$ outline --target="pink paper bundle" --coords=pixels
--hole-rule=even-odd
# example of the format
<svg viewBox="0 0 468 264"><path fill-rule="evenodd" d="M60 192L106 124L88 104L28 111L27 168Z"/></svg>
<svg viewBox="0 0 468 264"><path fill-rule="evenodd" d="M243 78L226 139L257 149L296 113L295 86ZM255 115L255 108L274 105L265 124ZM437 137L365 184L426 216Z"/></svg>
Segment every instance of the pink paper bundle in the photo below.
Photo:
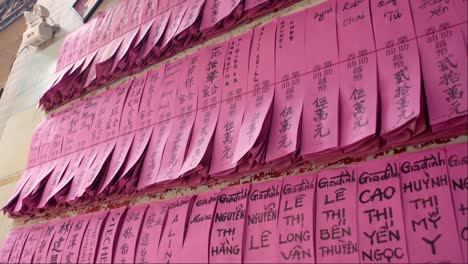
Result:
<svg viewBox="0 0 468 264"><path fill-rule="evenodd" d="M40 105L48 110L52 109L129 73L139 71L145 66L150 65L198 43L202 40L222 33L245 21L249 21L263 14L283 8L297 2L297 0L265 1L240 1L199 0L157 1L146 0L142 1L131 0L120 3L107 11L99 13L96 17L76 31L67 36L60 50L55 74L47 90L40 99Z"/></svg>
<svg viewBox="0 0 468 264"><path fill-rule="evenodd" d="M461 263L466 259L465 241L466 219L466 170L467 142L360 163L345 167L321 170L316 173L286 176L284 178L257 183L240 184L204 193L179 197L147 204L136 205L66 218L46 223L15 228L5 237L0 253L0 260L5 263L60 263L64 262L93 263L219 263L362 263L366 262L419 263L427 261L439 261Z"/></svg>
<svg viewBox="0 0 468 264"><path fill-rule="evenodd" d="M316 249L316 257L318 263L359 263L358 222L357 197L356 169L352 166L343 168L323 170L318 172L317 181L317 196L316 204L317 208Z"/></svg>
<svg viewBox="0 0 468 264"><path fill-rule="evenodd" d="M234 26L235 21L237 21L241 15L243 10L243 4L241 0L228 1L214 0L206 0L205 3L200 25L199 31L204 37L214 35L226 28L230 28Z"/></svg>
<svg viewBox="0 0 468 264"><path fill-rule="evenodd" d="M314 201L315 197L316 175L312 174L301 175L285 178L283 182L281 200L279 209L278 226L278 244L280 263L315 263L315 258L314 250L315 246L315 229L315 203Z"/></svg>
<svg viewBox="0 0 468 264"><path fill-rule="evenodd" d="M138 241L136 246L135 263L155 263L159 247L159 243L165 226L168 207L165 202L156 202L151 204L150 204L146 212L145 218L142 224L141 231Z"/></svg>
<svg viewBox="0 0 468 264"><path fill-rule="evenodd" d="M93 213L90 218L89 222L81 242L81 247L79 252L78 263L94 263L96 259L97 251L98 246L100 241L99 240L102 234L103 230L104 223L105 223L109 213L108 211L103 211L101 212Z"/></svg>
<svg viewBox="0 0 468 264"><path fill-rule="evenodd" d="M187 196L176 199L173 199L169 205L166 221L163 232L162 232L156 259L156 263L178 263L178 260L181 256L184 238L185 238L186 229L189 211L190 205L191 207L192 196Z"/></svg>
<svg viewBox="0 0 468 264"><path fill-rule="evenodd" d="M57 263L78 263L79 254L81 247L82 241L87 228L93 214L86 214L88 215L83 215L73 218L72 221L69 232L68 237L64 242L64 246L62 254L61 259L62 260L58 259Z"/></svg>
<svg viewBox="0 0 468 264"><path fill-rule="evenodd" d="M161 166L158 173L158 181L165 182L176 181L179 177L179 173L184 163L186 151L189 145L197 113L197 103L198 99L200 71L201 67L199 61L200 57L200 53L196 53L183 58L183 68L181 73L182 83L178 84L176 97L177 103L174 107L174 117L170 120L171 124L171 129L169 133L162 157Z"/></svg>
<svg viewBox="0 0 468 264"><path fill-rule="evenodd" d="M275 76L274 69L275 55L274 44L277 24L276 20L267 24L254 29L250 55L247 94L247 101L242 124L240 129L238 142L234 154L233 163L239 164L239 171L245 171L259 167L263 162L268 140L268 130L270 126L274 91Z"/></svg>
<svg viewBox="0 0 468 264"><path fill-rule="evenodd" d="M379 5L377 2L371 1L372 16L377 50L380 109L381 136L387 145L393 145L396 143L407 141L417 136L426 129L424 106L424 101L421 84L421 73L420 60L417 43L413 40L416 36L414 30L409 1L405 0L400 0L391 5ZM396 19L392 18L392 13L402 18Z"/></svg>
<svg viewBox="0 0 468 264"><path fill-rule="evenodd" d="M38 245L38 242L42 235L45 227L45 224L41 225L34 225L30 227L26 242L23 248L21 248L22 252L21 253L20 258L17 263L32 263L33 255ZM6 239L5 242L7 241Z"/></svg>
<svg viewBox="0 0 468 264"><path fill-rule="evenodd" d="M445 146L446 157L448 168L448 172L451 183L451 190L454 208L457 221L458 235L462 250L464 261L468 262L468 220L467 216L468 206L468 188L464 185L468 182L468 178L466 173L468 168L468 149L465 143L460 144Z"/></svg>
<svg viewBox="0 0 468 264"><path fill-rule="evenodd" d="M242 261L245 263L279 263L281 259L280 257L278 239L278 223L280 208L280 202L282 190L283 180L280 179L252 185L249 196L248 206L246 216L244 246L245 246Z"/></svg>
<svg viewBox="0 0 468 264"><path fill-rule="evenodd" d="M177 46L176 50L181 50L197 43L200 39L201 35L198 29L200 24L203 8L206 0L187 0L188 5L186 11L172 40L175 44L173 45Z"/></svg>
<svg viewBox="0 0 468 264"><path fill-rule="evenodd" d="M467 50L463 38L462 32L460 26L455 26L457 15L456 7L453 1L449 1L440 4L439 9L444 11L439 15L434 15L433 7L428 4L417 5L416 3L410 1L415 28L421 61L423 77L424 87L430 124L433 132L438 133L455 129L459 129L466 132L466 125L468 121L468 103L467 96L468 92L467 59Z"/></svg>
<svg viewBox="0 0 468 264"><path fill-rule="evenodd" d="M11 248L11 252L9 258L5 263L19 263L22 253L22 251L25 246L26 241L29 235L31 228L28 226L24 227L19 227L16 231L17 235L14 244L13 248ZM10 238L7 238L6 242L6 246L4 242L5 248L5 249L9 248L9 242ZM3 260L6 256L2 256Z"/></svg>
<svg viewBox="0 0 468 264"><path fill-rule="evenodd" d="M374 262L403 263L408 263L408 253L407 248L400 187L400 159L396 157L361 163L357 165L357 171L359 176L358 185L358 203L359 257L361 263ZM385 234L386 239L382 239L382 234Z"/></svg>
<svg viewBox="0 0 468 264"><path fill-rule="evenodd" d="M245 215L247 209L250 185L240 185L222 189L218 197L218 202L214 216L211 233L209 251L209 263L242 263L242 258L244 250L243 240L244 236L244 228L246 219Z"/></svg>
<svg viewBox="0 0 468 264"><path fill-rule="evenodd" d="M302 118L301 145L300 154L302 159L315 161L320 160L333 160L341 155L338 151L340 130L339 123L339 67L337 63L339 62L336 26L336 1L331 0L307 10L306 29L306 47L315 47L305 49L306 63L306 73L303 77L306 83L310 85L305 91L304 96L304 106Z"/></svg>
<svg viewBox="0 0 468 264"><path fill-rule="evenodd" d="M210 46L203 50L200 54L199 62L201 65L200 71L198 99L198 106L194 125L190 143L187 147L187 153L182 167L179 173L182 177L194 174L199 174L196 179L208 177L209 164L211 157L214 136L217 122L220 112L223 89L223 63L229 43L223 42L222 43Z"/></svg>
<svg viewBox="0 0 468 264"><path fill-rule="evenodd" d="M416 7L406 0L398 0L387 4L364 1L331 1L272 21L226 41L208 46L183 58L172 61L109 90L82 100L62 111L49 115L37 128L34 134L26 171L2 210L13 215L30 214L50 208L68 206L145 191L153 191L218 182L226 178L235 178L272 168L283 169L303 162L330 163L349 158L354 159L393 148L461 134L466 131L466 114L463 108L465 74L460 71L466 63L457 56L466 54L458 16L448 17L454 7L447 3L447 12L429 23L448 22L439 30L423 35L425 27L421 21L428 15L425 6ZM78 82L88 82L87 91L113 75L112 71L129 70L145 66L151 60L163 57L178 47L177 35L197 27L210 4L216 20L205 32L217 32L221 24L226 25L239 7L280 6L294 1L222 3L215 1L145 1L138 3L132 0L123 2L109 12L100 14L88 25L69 37L60 53L59 74L50 81L53 88ZM79 92L72 89L64 91L55 90L63 98L73 97ZM129 10L137 10L132 15L119 20ZM125 48L113 46L115 41L125 43ZM445 76L434 77L436 69ZM451 48L437 48L445 42Z"/></svg>
<svg viewBox="0 0 468 264"><path fill-rule="evenodd" d="M227 176L231 176L237 171L237 165L234 159L235 148L238 143L239 136L247 100L247 85L248 67L243 67L243 65L248 65L249 60L250 48L253 32L248 30L248 32L229 41L229 43L224 64L222 100L217 126L213 141L213 154L211 158L209 174L214 177Z"/></svg>
<svg viewBox="0 0 468 264"><path fill-rule="evenodd" d="M341 62L339 66L340 72L340 91L339 95L340 109L340 130L343 131L340 135L340 147L345 154L352 153L356 156L362 153L368 153L378 149L377 133L378 111L377 66L376 54L374 52L375 46L370 14L370 4L368 0L362 1L337 1L337 24L339 56ZM358 41L352 41L356 36L360 36Z"/></svg>
<svg viewBox="0 0 468 264"><path fill-rule="evenodd" d="M164 151L173 123L174 100L176 96L177 90L181 83L179 76L182 73L184 60L179 60L166 65L163 74L162 70L155 70L149 73L146 88L154 91L152 96L148 102L151 101L150 107L149 118L153 127L153 134L149 142L148 149L143 162L137 188L137 190L142 190L155 185L158 182L164 182L164 174L159 177L159 173L162 163L162 159Z"/></svg>
<svg viewBox="0 0 468 264"><path fill-rule="evenodd" d="M120 233L117 239L116 251L113 257L113 263L134 263L135 261L134 257L135 257L136 244L140 236L142 225L143 220L144 220L148 205L143 205L130 208L128 210L122 224Z"/></svg>
<svg viewBox="0 0 468 264"><path fill-rule="evenodd" d="M439 148L413 153L409 153L401 156L401 186L404 221L406 232L406 238L408 246L409 262L419 263L429 261L463 263L463 257L460 242L458 238L456 220L451 195L448 171L447 170L447 160L443 149Z"/></svg>
<svg viewBox="0 0 468 264"><path fill-rule="evenodd" d="M269 133L268 145L265 160L266 163L270 164L274 167L286 167L295 162L298 150L300 146L300 128L305 89L307 84L302 76L305 71L305 60L303 55L305 52L305 32L306 11L301 11L285 17L278 19L276 35L275 64L275 75L278 82L271 88L274 88L274 95L272 117Z"/></svg>
<svg viewBox="0 0 468 264"><path fill-rule="evenodd" d="M181 263L208 263L209 257L209 245L211 234L212 225L215 213L215 210L220 192L219 190L214 190L214 191L198 194L194 200L188 219L187 228L182 251L178 260Z"/></svg>

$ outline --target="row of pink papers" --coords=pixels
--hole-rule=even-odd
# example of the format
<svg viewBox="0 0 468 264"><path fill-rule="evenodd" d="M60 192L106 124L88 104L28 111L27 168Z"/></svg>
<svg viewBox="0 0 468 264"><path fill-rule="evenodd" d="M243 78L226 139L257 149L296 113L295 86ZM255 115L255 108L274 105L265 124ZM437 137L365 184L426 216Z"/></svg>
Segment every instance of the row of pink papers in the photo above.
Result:
<svg viewBox="0 0 468 264"><path fill-rule="evenodd" d="M229 2L216 0L183 0L171 1L167 0L151 1L126 0L121 2L114 7L104 12L99 13L96 17L76 31L67 36L59 53L56 70L47 90L43 95L40 101L40 105L47 110L52 109L118 78L140 70L146 65L150 65L190 47L214 35L220 34L245 21L292 4L298 0L283 0L279 1L265 0L238 0Z"/></svg>
<svg viewBox="0 0 468 264"><path fill-rule="evenodd" d="M373 262L406 263L440 262L461 263L468 260L466 234L468 222L466 217L468 191L466 187L466 175L468 154L466 143L462 143L360 163L346 167L322 170L317 173L293 176L252 184L237 185L196 195L89 214L55 221L44 224L20 227L12 230L4 240L0 256L1 263L59 263L63 262L80 263L261 263L366 263Z"/></svg>
<svg viewBox="0 0 468 264"><path fill-rule="evenodd" d="M446 129L440 131L438 123L426 125L426 99L445 101L446 97L436 96L421 86L420 66L419 59L427 55L417 48L411 27L397 25L413 25L410 17L387 21L385 14L391 13L394 8L411 16L409 1L401 0L388 5L372 5L364 0L351 5L346 2L329 2L270 22L244 34L206 48L146 73L111 90L77 103L68 109L49 116L36 128L30 150L28 167L4 210L17 215L51 207L84 202L113 195L126 195L139 191L185 185L198 185L205 182L243 175L270 167L283 168L305 161L325 163L349 157L359 157L396 146L406 145L439 137L464 133L467 115L447 116L443 123ZM341 45L340 39L352 38L356 34L366 35L367 49L358 50L351 41ZM376 46L380 48L377 54L370 52L373 42L370 15L371 7L373 11L374 29L384 28L376 35ZM429 115L451 109L440 104L427 109ZM454 86L456 94L462 101L466 96L466 87ZM349 59L337 64L344 51ZM458 79L467 76L458 73L453 77ZM451 58L444 67L455 63ZM317 44L317 49L305 48ZM353 18L357 11L359 19Z"/></svg>

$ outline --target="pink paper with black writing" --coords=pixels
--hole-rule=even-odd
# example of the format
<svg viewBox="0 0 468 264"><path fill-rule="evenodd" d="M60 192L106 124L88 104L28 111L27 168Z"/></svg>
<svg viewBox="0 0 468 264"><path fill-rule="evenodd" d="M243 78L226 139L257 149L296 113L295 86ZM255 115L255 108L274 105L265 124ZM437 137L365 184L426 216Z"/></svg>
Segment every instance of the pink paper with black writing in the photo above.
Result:
<svg viewBox="0 0 468 264"><path fill-rule="evenodd" d="M239 185L223 189L219 194L218 201L211 231L211 236L209 250L209 263L241 263L244 249L243 247L244 229L246 218L246 213L248 201L250 185Z"/></svg>
<svg viewBox="0 0 468 264"><path fill-rule="evenodd" d="M59 221L55 221L50 223L49 224L48 222L44 228L43 233L37 243L37 245L34 254L32 263L46 263L47 257L48 252L55 234L55 233L59 227L60 222Z"/></svg>
<svg viewBox="0 0 468 264"><path fill-rule="evenodd" d="M413 16L419 50L421 57L421 61L424 85L430 124L434 132L447 127L444 123L450 120L461 117L463 118L462 122L466 123L465 117L468 112L468 82L466 72L468 71L467 64L467 49L465 45L460 27L454 25L453 19L457 17L454 1L425 1L421 3L416 1L410 1ZM453 126L459 124L454 121L446 125Z"/></svg>
<svg viewBox="0 0 468 264"><path fill-rule="evenodd" d="M179 174L184 175L204 169L208 166L210 154L210 149L209 147L212 142L220 110L223 90L223 67L228 44L229 43L223 42L218 44L212 45L200 51L199 63L201 64L200 72L198 102L197 115L190 144L187 149L185 161ZM205 160L208 155L208 161Z"/></svg>
<svg viewBox="0 0 468 264"><path fill-rule="evenodd" d="M468 150L467 143L463 143L459 144L446 146L445 149L447 159L449 176L451 183L451 190L457 222L459 238L461 243L463 256L465 261L468 262L468 178L467 174L468 164Z"/></svg>
<svg viewBox="0 0 468 264"><path fill-rule="evenodd" d="M119 236L121 229L122 222L125 216L126 210L128 208L118 208L110 211L108 216L105 222L97 249L96 262L99 263L113 263L113 256L115 255L117 240Z"/></svg>
<svg viewBox="0 0 468 264"><path fill-rule="evenodd" d="M46 226L46 224L38 224L31 226L26 242L22 251L20 259L17 263L31 263L37 246L42 234L44 229Z"/></svg>
<svg viewBox="0 0 468 264"><path fill-rule="evenodd" d="M69 233L71 229L73 222L71 218L60 220L56 226L56 230L50 246L46 260L47 263L61 263L62 254L65 248L65 245L68 238Z"/></svg>
<svg viewBox="0 0 468 264"><path fill-rule="evenodd" d="M461 263L463 260L460 242L458 238L456 222L455 215L450 190L449 178L447 168L447 160L443 149L435 149L405 154L400 157L401 171L401 186L404 216L409 257L409 261L417 263L426 262L446 262Z"/></svg>
<svg viewBox="0 0 468 264"><path fill-rule="evenodd" d="M92 216L91 213L87 215L77 216L73 220L68 237L66 241L65 246L62 253L62 258L58 261L61 263L77 263L78 261L80 251L84 235L87 229L90 220Z"/></svg>
<svg viewBox="0 0 468 264"><path fill-rule="evenodd" d="M249 61L250 47L253 31L250 31L240 36L230 39L224 63L222 102L216 130L213 143L213 154L211 158L210 169L210 174L215 176L218 174L226 174L231 172L236 168L236 164L233 160L242 121L247 100L246 98L248 74L248 67L244 67Z"/></svg>
<svg viewBox="0 0 468 264"><path fill-rule="evenodd" d="M306 63L306 75L302 77L311 85L305 90L304 109L302 117L302 135L308 135L301 138L301 156L307 156L338 147L340 130L339 129L339 66L338 45L336 27L336 0L331 0L311 8L307 10L306 29L306 47L312 47L305 49Z"/></svg>
<svg viewBox="0 0 468 264"><path fill-rule="evenodd" d="M233 162L238 162L244 159L250 159L251 166L255 166L254 161L259 161L252 151L257 147L265 142L267 136L265 132L262 128L266 125L269 126L271 114L270 113L274 96L275 70L275 40L277 21L275 20L267 24L254 29L253 37L250 54L248 82L247 104L245 109L243 122L240 130L238 142L234 154Z"/></svg>
<svg viewBox="0 0 468 264"><path fill-rule="evenodd" d="M358 187L358 205L359 253L361 263L379 262L396 263L409 263L408 256L400 188L400 161L398 157L368 161L357 165L357 171L359 176Z"/></svg>
<svg viewBox="0 0 468 264"><path fill-rule="evenodd" d="M174 108L174 117L172 121L171 130L169 134L162 158L159 174L159 180L171 180L177 178L184 161L186 150L188 147L197 112L197 105L199 81L200 76L199 71L201 67L199 61L200 52L195 53L187 56L184 60L184 66L181 74L183 83L178 86L176 98L177 102Z"/></svg>
<svg viewBox="0 0 468 264"><path fill-rule="evenodd" d="M190 211L184 243L180 257L178 260L181 263L208 263L212 223L220 190L214 190L214 191L198 194Z"/></svg>
<svg viewBox="0 0 468 264"><path fill-rule="evenodd" d="M270 129L268 143L268 149L266 155L266 162L271 163L286 163L277 165L281 166L291 163L295 159L295 155L300 145L299 129L304 99L304 94L307 84L302 76L305 72L305 58L304 58L306 39L306 11L301 11L285 17L279 18L276 31L275 70L276 75L279 82L274 86L275 92L273 103L273 113Z"/></svg>
<svg viewBox="0 0 468 264"><path fill-rule="evenodd" d="M417 43L414 39L416 35L414 29L410 6L408 0L398 0L385 4L381 4L377 1L371 1L372 16L376 43L378 64L379 89L381 109L381 131L384 136L393 130L400 129L421 115L422 90L421 89L421 70ZM410 130L415 130L415 128L410 128Z"/></svg>
<svg viewBox="0 0 468 264"><path fill-rule="evenodd" d="M315 204L314 199L315 193L316 175L310 174L284 178L282 189L281 203L279 209L278 228L278 240L279 258L281 263L315 263L314 250L314 218Z"/></svg>
<svg viewBox="0 0 468 264"><path fill-rule="evenodd" d="M357 201L357 174L353 166L349 166L344 168L322 170L318 173L317 184L317 199L316 203L317 209L316 250L317 263L359 263L358 240L358 224Z"/></svg>
<svg viewBox="0 0 468 264"><path fill-rule="evenodd" d="M283 180L282 179L253 184L250 191L247 212L247 221L244 228L245 232L243 247L244 248L242 261L245 263L278 263L281 261L278 241L278 219Z"/></svg>
<svg viewBox="0 0 468 264"><path fill-rule="evenodd" d="M114 257L114 263L134 263L135 259L136 245L139 238L142 225L148 205L142 205L138 206L134 206L129 208L124 219L115 249L116 249Z"/></svg>
<svg viewBox="0 0 468 264"><path fill-rule="evenodd" d="M168 209L166 202L156 202L149 205L141 228L141 232L137 244L136 248L135 263L152 263L156 262L159 245L162 234L163 231Z"/></svg>
<svg viewBox="0 0 468 264"><path fill-rule="evenodd" d="M108 211L105 211L92 214L87 227L81 243L81 249L80 247L78 262L81 263L95 263L97 254L99 240L102 234L103 230L103 226L109 213Z"/></svg>
<svg viewBox="0 0 468 264"><path fill-rule="evenodd" d="M14 248L15 243L21 233L22 229L20 228L16 228L14 229L8 233L3 242L2 247L0 253L0 261L3 263L8 263L9 258L10 260L11 253Z"/></svg>
<svg viewBox="0 0 468 264"><path fill-rule="evenodd" d="M31 227L27 226L23 226L25 227L20 227L18 231L18 235L15 241L14 246L11 251L10 257L9 258L8 263L19 263L23 250L29 234Z"/></svg>
<svg viewBox="0 0 468 264"><path fill-rule="evenodd" d="M240 0L227 1L217 0L206 0L201 20L200 29L202 32L212 28L217 25L217 23L228 17L236 8L238 6L242 3Z"/></svg>
<svg viewBox="0 0 468 264"><path fill-rule="evenodd" d="M378 98L377 85L377 65L376 56L373 52L375 48L369 3L368 0L349 0L345 1L337 1L337 22L340 63L340 111L341 115L340 132L340 145L343 147L354 144L373 136L376 132L377 124L377 102ZM359 36L359 41L356 41L356 36Z"/></svg>
<svg viewBox="0 0 468 264"><path fill-rule="evenodd" d="M158 176L162 161L163 153L171 130L175 106L174 101L177 92L177 88L181 85L181 80L180 76L183 66L183 60L178 60L165 66L164 74L162 78L159 70L149 73L146 87L150 85L149 89L155 89L155 94L153 100L157 103L152 107L156 108L151 112L151 120L153 120L153 134L150 141L145 159L144 159L137 188L141 190L153 185L158 182Z"/></svg>
<svg viewBox="0 0 468 264"><path fill-rule="evenodd" d="M167 213L167 218L163 233L162 233L157 255L156 262L161 263L179 263L179 258L181 256L188 218L188 212L192 198L192 196L173 199L169 205L169 209Z"/></svg>

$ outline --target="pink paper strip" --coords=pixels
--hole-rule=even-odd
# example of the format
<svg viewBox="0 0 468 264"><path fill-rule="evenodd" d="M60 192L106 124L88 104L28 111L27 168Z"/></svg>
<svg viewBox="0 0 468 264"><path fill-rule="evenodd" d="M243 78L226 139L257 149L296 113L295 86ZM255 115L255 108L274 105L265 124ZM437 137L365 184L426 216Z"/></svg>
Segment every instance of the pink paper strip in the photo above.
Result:
<svg viewBox="0 0 468 264"><path fill-rule="evenodd" d="M244 227L246 216L245 218L249 194L250 185L239 185L223 189L220 193L212 227L209 251L209 263L242 263L243 247Z"/></svg>
<svg viewBox="0 0 468 264"><path fill-rule="evenodd" d="M184 66L181 74L183 83L178 87L177 94L177 103L174 108L174 113L175 117L171 120L172 124L170 133L169 133L163 156L159 173L159 180L163 181L175 179L179 176L179 172L183 164L185 156L185 152L188 147L197 112L196 113L198 96L199 78L200 78L199 71L201 67L199 61L200 52L195 53L187 56L184 60Z"/></svg>
<svg viewBox="0 0 468 264"><path fill-rule="evenodd" d="M279 210L278 227L278 240L279 258L281 263L315 263L314 248L314 222L315 202L314 204L316 176L311 174L309 175L303 175L285 178L283 182L282 191L281 202Z"/></svg>
<svg viewBox="0 0 468 264"><path fill-rule="evenodd" d="M248 65L249 59L250 47L253 31L249 31L246 33L230 40L224 64L223 85L223 92L219 118L213 144L213 153L210 165L210 175L223 174L227 174L231 172L235 169L236 165L233 161L234 153L243 119L247 98L244 94L247 93L248 68L242 65Z"/></svg>
<svg viewBox="0 0 468 264"><path fill-rule="evenodd" d="M180 263L208 263L210 239L213 219L218 198L220 192L218 189L213 191L204 193L197 195L190 212L187 229L184 242L184 245L179 259Z"/></svg>
<svg viewBox="0 0 468 264"><path fill-rule="evenodd" d="M19 228L17 237L15 241L14 246L11 251L10 257L9 258L8 263L19 263L25 243L28 237L30 231L30 227L28 226L24 226L26 227L21 227Z"/></svg>
<svg viewBox="0 0 468 264"><path fill-rule="evenodd" d="M144 205L136 206L129 208L127 212L123 223L121 229L119 237L117 242L116 249L114 257L114 263L134 263L135 261L136 246L139 238L142 225L148 205Z"/></svg>
<svg viewBox="0 0 468 264"><path fill-rule="evenodd" d="M387 262L388 263L408 263L408 256L400 188L400 172L399 170L400 162L397 156L390 158L365 162L357 165L357 170L359 175L358 194L358 215L359 245L360 259L361 263Z"/></svg>
<svg viewBox="0 0 468 264"><path fill-rule="evenodd" d="M41 199L38 204L37 208L44 208L50 200L52 192L57 186L70 163L70 156L65 156L67 157L63 157L58 160L53 172L52 172L42 193Z"/></svg>
<svg viewBox="0 0 468 264"><path fill-rule="evenodd" d="M104 224L109 213L107 210L102 212L94 213L89 221L87 228L82 241L80 250L79 255L79 263L95 263L96 259L98 246L100 241L100 239L104 226Z"/></svg>
<svg viewBox="0 0 468 264"><path fill-rule="evenodd" d="M369 4L368 0L348 0L344 1L337 1L337 26L340 60L340 106L341 119L340 128L340 145L344 147L357 143L370 137L376 133L377 123L377 103L378 99L377 84L377 65L376 56L373 52L375 49ZM356 36L359 36L359 41L355 41Z"/></svg>
<svg viewBox="0 0 468 264"><path fill-rule="evenodd" d="M163 202L157 202L149 205L145 217L141 230L141 232L136 248L135 263L152 263L156 262L159 245L162 234L163 231L168 209L167 204Z"/></svg>
<svg viewBox="0 0 468 264"><path fill-rule="evenodd" d="M200 31L204 31L213 27L219 22L228 17L235 9L241 2L240 0L227 1L215 0L206 0L201 20Z"/></svg>
<svg viewBox="0 0 468 264"><path fill-rule="evenodd" d="M311 155L326 150L338 147L339 133L340 135L339 124L339 68L337 64L339 60L338 53L338 45L336 27L336 0L330 0L307 10L306 31L306 47L313 47L305 49L307 75L302 77L312 86L305 89L304 108L302 119L302 135L311 135L301 137L301 156Z"/></svg>
<svg viewBox="0 0 468 264"><path fill-rule="evenodd" d="M414 153L410 153L401 156L401 181L402 197L409 257L409 261L414 263L431 262L446 262L461 263L463 259L462 255L461 246L458 238L456 222L450 191L446 157L443 149L435 149Z"/></svg>
<svg viewBox="0 0 468 264"><path fill-rule="evenodd" d="M468 151L467 142L459 144L446 146L445 148L447 160L449 177L451 181L452 198L457 222L459 239L461 244L464 261L468 263L468 177L467 173L468 167Z"/></svg>
<svg viewBox="0 0 468 264"><path fill-rule="evenodd" d="M46 261L48 252L52 241L56 231L59 227L59 221L53 221L55 222L48 223L44 228L43 232L35 250L32 263L45 263Z"/></svg>
<svg viewBox="0 0 468 264"><path fill-rule="evenodd" d="M78 261L80 251L83 238L88 226L90 220L93 215L89 214L87 215L79 216L74 218L69 234L64 247L61 260L58 261L61 263L77 263Z"/></svg>
<svg viewBox="0 0 468 264"><path fill-rule="evenodd" d="M110 211L105 223L104 228L101 235L99 245L97 248L96 263L112 263L114 254L115 254L117 241L122 223L122 219L124 218L125 214L127 208L118 208Z"/></svg>
<svg viewBox="0 0 468 264"><path fill-rule="evenodd" d="M161 165L163 153L171 129L174 105L174 100L176 96L177 89L181 83L180 75L183 67L183 60L178 60L165 66L164 76L162 80L161 86L156 86L159 85L159 73L155 71L148 76L148 82L152 82L148 85L155 85L155 98L154 99L156 104L152 106L156 108L151 113L151 119L154 120L153 134L149 143L148 149L143 163L137 188L140 190L153 185L158 182L158 175Z"/></svg>
<svg viewBox="0 0 468 264"><path fill-rule="evenodd" d="M0 261L3 263L8 263L9 258L10 260L11 253L14 247L15 243L19 236L22 230L21 228L15 228L7 234L6 238L4 239L0 253Z"/></svg>
<svg viewBox="0 0 468 264"><path fill-rule="evenodd" d="M160 67L151 71L150 71L145 74L146 80L138 112L138 128L141 128L153 125L158 121L157 116L157 111L156 107L159 103L159 99L158 97L164 72L164 67Z"/></svg>
<svg viewBox="0 0 468 264"><path fill-rule="evenodd" d="M468 112L468 100L467 96L468 92L467 59L467 49L465 45L460 27L453 27L453 19L457 17L454 1L422 2L410 1L411 6L420 54L425 92L430 124L434 131L442 129L446 129L445 122L454 118L465 116ZM457 123L452 122L453 126ZM442 127L434 127L438 125Z"/></svg>
<svg viewBox="0 0 468 264"><path fill-rule="evenodd" d="M205 2L205 0L188 0L188 6L184 16L175 35L176 36L193 26L199 17Z"/></svg>
<svg viewBox="0 0 468 264"><path fill-rule="evenodd" d="M271 163L276 163L280 162L286 165L293 161L300 144L299 131L301 117L305 90L307 84L302 76L305 71L305 61L304 54L305 52L306 14L305 10L279 19L276 33L275 68L276 78L282 81L274 85L275 93L273 103L273 114L271 123L266 156L266 162Z"/></svg>
<svg viewBox="0 0 468 264"><path fill-rule="evenodd" d="M65 244L68 238L69 233L73 225L73 220L70 218L59 221L59 222L56 226L56 231L51 243L46 260L47 263L60 263L61 261L63 251L65 248Z"/></svg>
<svg viewBox="0 0 468 264"><path fill-rule="evenodd" d="M161 48L165 48L174 37L180 25L188 7L188 1L182 1L184 2L178 4L173 7L172 8L171 17L170 17L168 22L166 32L165 30L164 36L162 40Z"/></svg>
<svg viewBox="0 0 468 264"><path fill-rule="evenodd" d="M46 226L46 224L38 224L32 226L23 249L20 260L19 259L18 263L32 263L33 255L39 243L38 242L40 239L44 229Z"/></svg>
<svg viewBox="0 0 468 264"><path fill-rule="evenodd" d="M283 179L253 184L250 192L247 211L247 222L245 228L245 236L243 244L244 252L242 260L245 263L279 263L281 260L279 251L278 236L278 217L280 206L280 202Z"/></svg>
<svg viewBox="0 0 468 264"><path fill-rule="evenodd" d="M234 155L233 162L238 163L241 159L246 158L249 152L254 147L256 142L263 142L265 135L262 135L262 128L266 122L269 124L269 114L273 100L274 94L274 89L272 86L275 82L275 38L277 21L275 20L268 24L255 28L251 47L251 52L249 64L248 92L247 97L247 103L238 141Z"/></svg>
<svg viewBox="0 0 468 264"><path fill-rule="evenodd" d="M381 108L381 133L384 134L405 125L410 121L420 116L421 104L421 74L420 63L417 42L413 41L416 35L414 29L409 2L408 0L397 0L392 3L383 5L371 0L372 16L377 50L378 66L379 89Z"/></svg>
<svg viewBox="0 0 468 264"><path fill-rule="evenodd" d="M109 164L109 167L98 189L98 195L101 196L106 195L109 190L110 186L115 183L120 172L123 167L128 156L128 154L132 146L134 138L135 132L131 132L117 138L117 140L113 154Z"/></svg>
<svg viewBox="0 0 468 264"><path fill-rule="evenodd" d="M201 51L199 64L201 64L200 72L201 78L199 84L198 106L196 119L190 145L187 149L187 154L181 170L179 174L182 176L201 169L208 164L202 164L205 157L210 154L209 146L212 141L219 115L223 88L223 66L228 45L225 41L218 44L207 47Z"/></svg>
<svg viewBox="0 0 468 264"><path fill-rule="evenodd" d="M163 233L162 234L161 239L158 250L158 254L156 260L157 263L179 263L179 259L181 255L187 223L188 218L188 211L191 204L192 196L184 197L172 200L169 206L169 210L167 214L167 218Z"/></svg>
<svg viewBox="0 0 468 264"><path fill-rule="evenodd" d="M345 168L323 170L318 173L317 188L317 210L316 255L318 263L359 263L358 242L358 224L357 205L357 190L356 173L353 165Z"/></svg>

